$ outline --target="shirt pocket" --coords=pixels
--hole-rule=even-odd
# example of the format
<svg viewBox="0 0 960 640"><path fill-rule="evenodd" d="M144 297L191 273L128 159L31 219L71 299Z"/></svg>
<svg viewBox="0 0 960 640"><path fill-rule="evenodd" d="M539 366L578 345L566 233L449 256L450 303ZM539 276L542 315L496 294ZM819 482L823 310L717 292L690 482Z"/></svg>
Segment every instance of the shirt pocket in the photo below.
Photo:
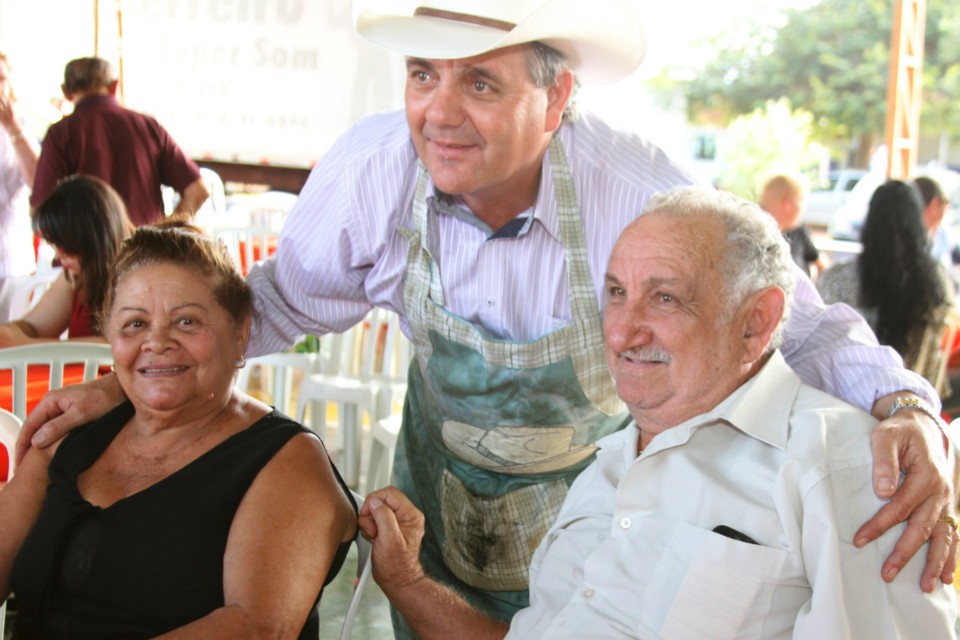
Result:
<svg viewBox="0 0 960 640"><path fill-rule="evenodd" d="M784 550L738 541L686 523L678 523L656 564L643 600L644 622L664 640L759 638L763 620L770 608L774 585L781 580L789 554Z"/></svg>

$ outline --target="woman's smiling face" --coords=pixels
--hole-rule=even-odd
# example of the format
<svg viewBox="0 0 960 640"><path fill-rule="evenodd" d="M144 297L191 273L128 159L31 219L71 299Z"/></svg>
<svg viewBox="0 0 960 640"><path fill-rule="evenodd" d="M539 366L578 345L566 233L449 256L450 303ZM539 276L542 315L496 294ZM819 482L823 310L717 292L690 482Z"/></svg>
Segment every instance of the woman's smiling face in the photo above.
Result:
<svg viewBox="0 0 960 640"><path fill-rule="evenodd" d="M243 353L249 331L249 320L239 326L213 295L211 279L192 269L169 263L160 263L137 268L129 272L118 282L112 306L104 326L104 334L113 348L115 368L120 384L139 412L144 409L166 412L200 410L208 402L230 392L236 370L236 363Z"/></svg>

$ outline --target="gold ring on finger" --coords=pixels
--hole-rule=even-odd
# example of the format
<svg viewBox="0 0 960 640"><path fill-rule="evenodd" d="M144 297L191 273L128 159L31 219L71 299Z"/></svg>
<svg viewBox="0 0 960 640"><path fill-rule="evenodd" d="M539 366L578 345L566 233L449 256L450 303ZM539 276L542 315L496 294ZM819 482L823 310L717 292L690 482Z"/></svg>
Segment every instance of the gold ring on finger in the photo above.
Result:
<svg viewBox="0 0 960 640"><path fill-rule="evenodd" d="M956 533L958 526L958 522L955 517L949 514L941 514L938 521L948 524Z"/></svg>

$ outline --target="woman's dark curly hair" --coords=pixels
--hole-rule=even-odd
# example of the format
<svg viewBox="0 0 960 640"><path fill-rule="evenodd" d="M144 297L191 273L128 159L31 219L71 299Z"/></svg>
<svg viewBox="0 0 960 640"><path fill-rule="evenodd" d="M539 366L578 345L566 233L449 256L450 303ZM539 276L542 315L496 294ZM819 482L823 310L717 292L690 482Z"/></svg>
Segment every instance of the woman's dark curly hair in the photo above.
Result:
<svg viewBox="0 0 960 640"><path fill-rule="evenodd" d="M867 216L861 232L862 251L857 263L861 307L877 311L877 319L874 328L879 342L892 347L905 357L918 349L925 328L931 321L935 309L946 302L945 286L938 265L929 253L927 233L921 218L923 205L915 188L901 181L891 180L877 188L870 201Z"/></svg>
<svg viewBox="0 0 960 640"><path fill-rule="evenodd" d="M50 244L65 252L78 257L80 272L75 285L84 292L86 306L94 311L100 308L107 287L110 265L119 252L124 239L132 233L134 228L128 217L124 203L115 190L102 180L92 176L78 174L60 181L46 199L38 206L33 215L33 229Z"/></svg>

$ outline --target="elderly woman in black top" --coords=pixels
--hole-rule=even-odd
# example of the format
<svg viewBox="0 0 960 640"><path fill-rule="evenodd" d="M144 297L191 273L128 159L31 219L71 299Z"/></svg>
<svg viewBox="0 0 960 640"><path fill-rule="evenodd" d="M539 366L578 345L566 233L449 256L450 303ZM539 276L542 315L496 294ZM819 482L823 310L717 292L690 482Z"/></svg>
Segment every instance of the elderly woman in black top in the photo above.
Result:
<svg viewBox="0 0 960 640"><path fill-rule="evenodd" d="M252 319L251 293L221 246L189 230L141 228L125 244L114 268L103 309L103 333L113 348L117 378L130 401L66 438L55 452L32 449L0 499L0 598L15 590L19 607L16 632L24 637L61 638L317 638L317 604L323 585L337 572L355 532L355 507L316 435L234 388L233 379L243 357Z"/></svg>

